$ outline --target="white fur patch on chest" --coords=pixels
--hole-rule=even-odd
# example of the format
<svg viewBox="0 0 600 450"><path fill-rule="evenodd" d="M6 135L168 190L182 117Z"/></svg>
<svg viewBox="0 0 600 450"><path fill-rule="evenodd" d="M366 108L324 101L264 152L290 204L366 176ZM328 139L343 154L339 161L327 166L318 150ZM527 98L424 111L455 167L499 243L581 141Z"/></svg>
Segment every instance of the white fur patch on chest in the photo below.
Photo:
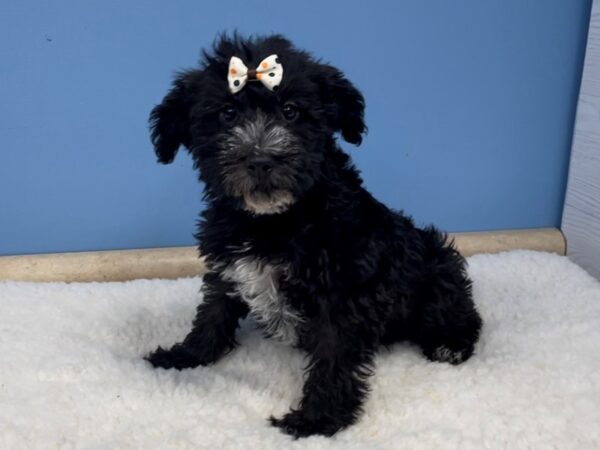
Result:
<svg viewBox="0 0 600 450"><path fill-rule="evenodd" d="M287 270L286 265L265 263L258 259L250 256L246 256L238 259L223 269L222 274L223 279L235 283L237 292L250 308L250 314L265 330L267 334L283 342L293 345L297 342L296 327L302 319L295 310L289 306L279 289L280 280L284 277Z"/></svg>

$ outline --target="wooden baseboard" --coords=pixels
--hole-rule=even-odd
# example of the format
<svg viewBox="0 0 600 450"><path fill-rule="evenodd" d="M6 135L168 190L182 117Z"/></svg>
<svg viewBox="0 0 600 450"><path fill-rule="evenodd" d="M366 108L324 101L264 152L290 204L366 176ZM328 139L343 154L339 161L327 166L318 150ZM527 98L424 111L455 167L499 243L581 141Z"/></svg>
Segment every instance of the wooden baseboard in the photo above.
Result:
<svg viewBox="0 0 600 450"><path fill-rule="evenodd" d="M144 278L163 278L170 279L202 275L206 270L194 247L175 247L169 248L49 254L12 256L0 257L0 280L50 282L123 281ZM566 243L560 230L553 228L538 228L540 229L506 230L483 232L455 233L450 236L454 241L459 251L466 257L478 253L494 253L516 249L526 249L558 253L563 256L566 252Z"/></svg>

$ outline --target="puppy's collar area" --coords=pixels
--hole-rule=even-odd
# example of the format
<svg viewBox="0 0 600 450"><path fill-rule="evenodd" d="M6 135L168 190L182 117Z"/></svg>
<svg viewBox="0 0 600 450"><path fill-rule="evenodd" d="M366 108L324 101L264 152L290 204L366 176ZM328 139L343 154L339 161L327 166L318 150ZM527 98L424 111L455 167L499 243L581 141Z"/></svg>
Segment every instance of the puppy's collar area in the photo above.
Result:
<svg viewBox="0 0 600 450"><path fill-rule="evenodd" d="M230 92L234 94L240 91L245 86L248 81L260 81L265 87L271 91L276 91L280 84L283 76L283 68L276 54L272 54L261 61L259 65L256 69L248 69L241 59L234 56L230 58L228 73L228 81Z"/></svg>

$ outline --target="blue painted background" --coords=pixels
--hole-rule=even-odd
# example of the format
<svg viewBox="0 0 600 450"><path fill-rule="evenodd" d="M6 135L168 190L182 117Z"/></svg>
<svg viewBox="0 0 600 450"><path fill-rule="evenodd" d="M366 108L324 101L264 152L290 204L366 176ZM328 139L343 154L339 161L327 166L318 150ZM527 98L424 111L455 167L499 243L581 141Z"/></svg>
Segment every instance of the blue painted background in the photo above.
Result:
<svg viewBox="0 0 600 450"><path fill-rule="evenodd" d="M361 148L348 148L363 172L368 188L388 204L412 214L419 223L435 222L448 231L558 226L562 208L574 114L585 47L590 0L508 0L272 1L1 1L0 8L0 254L174 246L191 244L202 192L185 151L172 166L157 166L147 135L147 115L168 89L173 71L195 64L200 48L210 44L218 31L237 29L242 32L283 32L298 44L343 69L365 94L370 132Z"/></svg>

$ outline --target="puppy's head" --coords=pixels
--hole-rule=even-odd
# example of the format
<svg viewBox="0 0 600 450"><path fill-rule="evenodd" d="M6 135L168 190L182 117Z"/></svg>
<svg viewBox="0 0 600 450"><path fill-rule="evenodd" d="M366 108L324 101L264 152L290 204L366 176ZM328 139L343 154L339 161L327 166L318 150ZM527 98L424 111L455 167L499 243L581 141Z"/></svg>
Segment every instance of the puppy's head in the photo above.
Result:
<svg viewBox="0 0 600 450"><path fill-rule="evenodd" d="M222 37L216 44L212 53L205 53L200 69L180 73L162 103L153 109L150 119L152 139L159 162L171 163L181 145L189 150L204 182L207 196L215 198L227 197L237 207L257 215L282 213L301 198L323 176L322 167L334 136L337 132L348 142L359 145L365 130L363 97L339 70L315 60L308 54L293 47L289 41L280 36L247 39Z"/></svg>

